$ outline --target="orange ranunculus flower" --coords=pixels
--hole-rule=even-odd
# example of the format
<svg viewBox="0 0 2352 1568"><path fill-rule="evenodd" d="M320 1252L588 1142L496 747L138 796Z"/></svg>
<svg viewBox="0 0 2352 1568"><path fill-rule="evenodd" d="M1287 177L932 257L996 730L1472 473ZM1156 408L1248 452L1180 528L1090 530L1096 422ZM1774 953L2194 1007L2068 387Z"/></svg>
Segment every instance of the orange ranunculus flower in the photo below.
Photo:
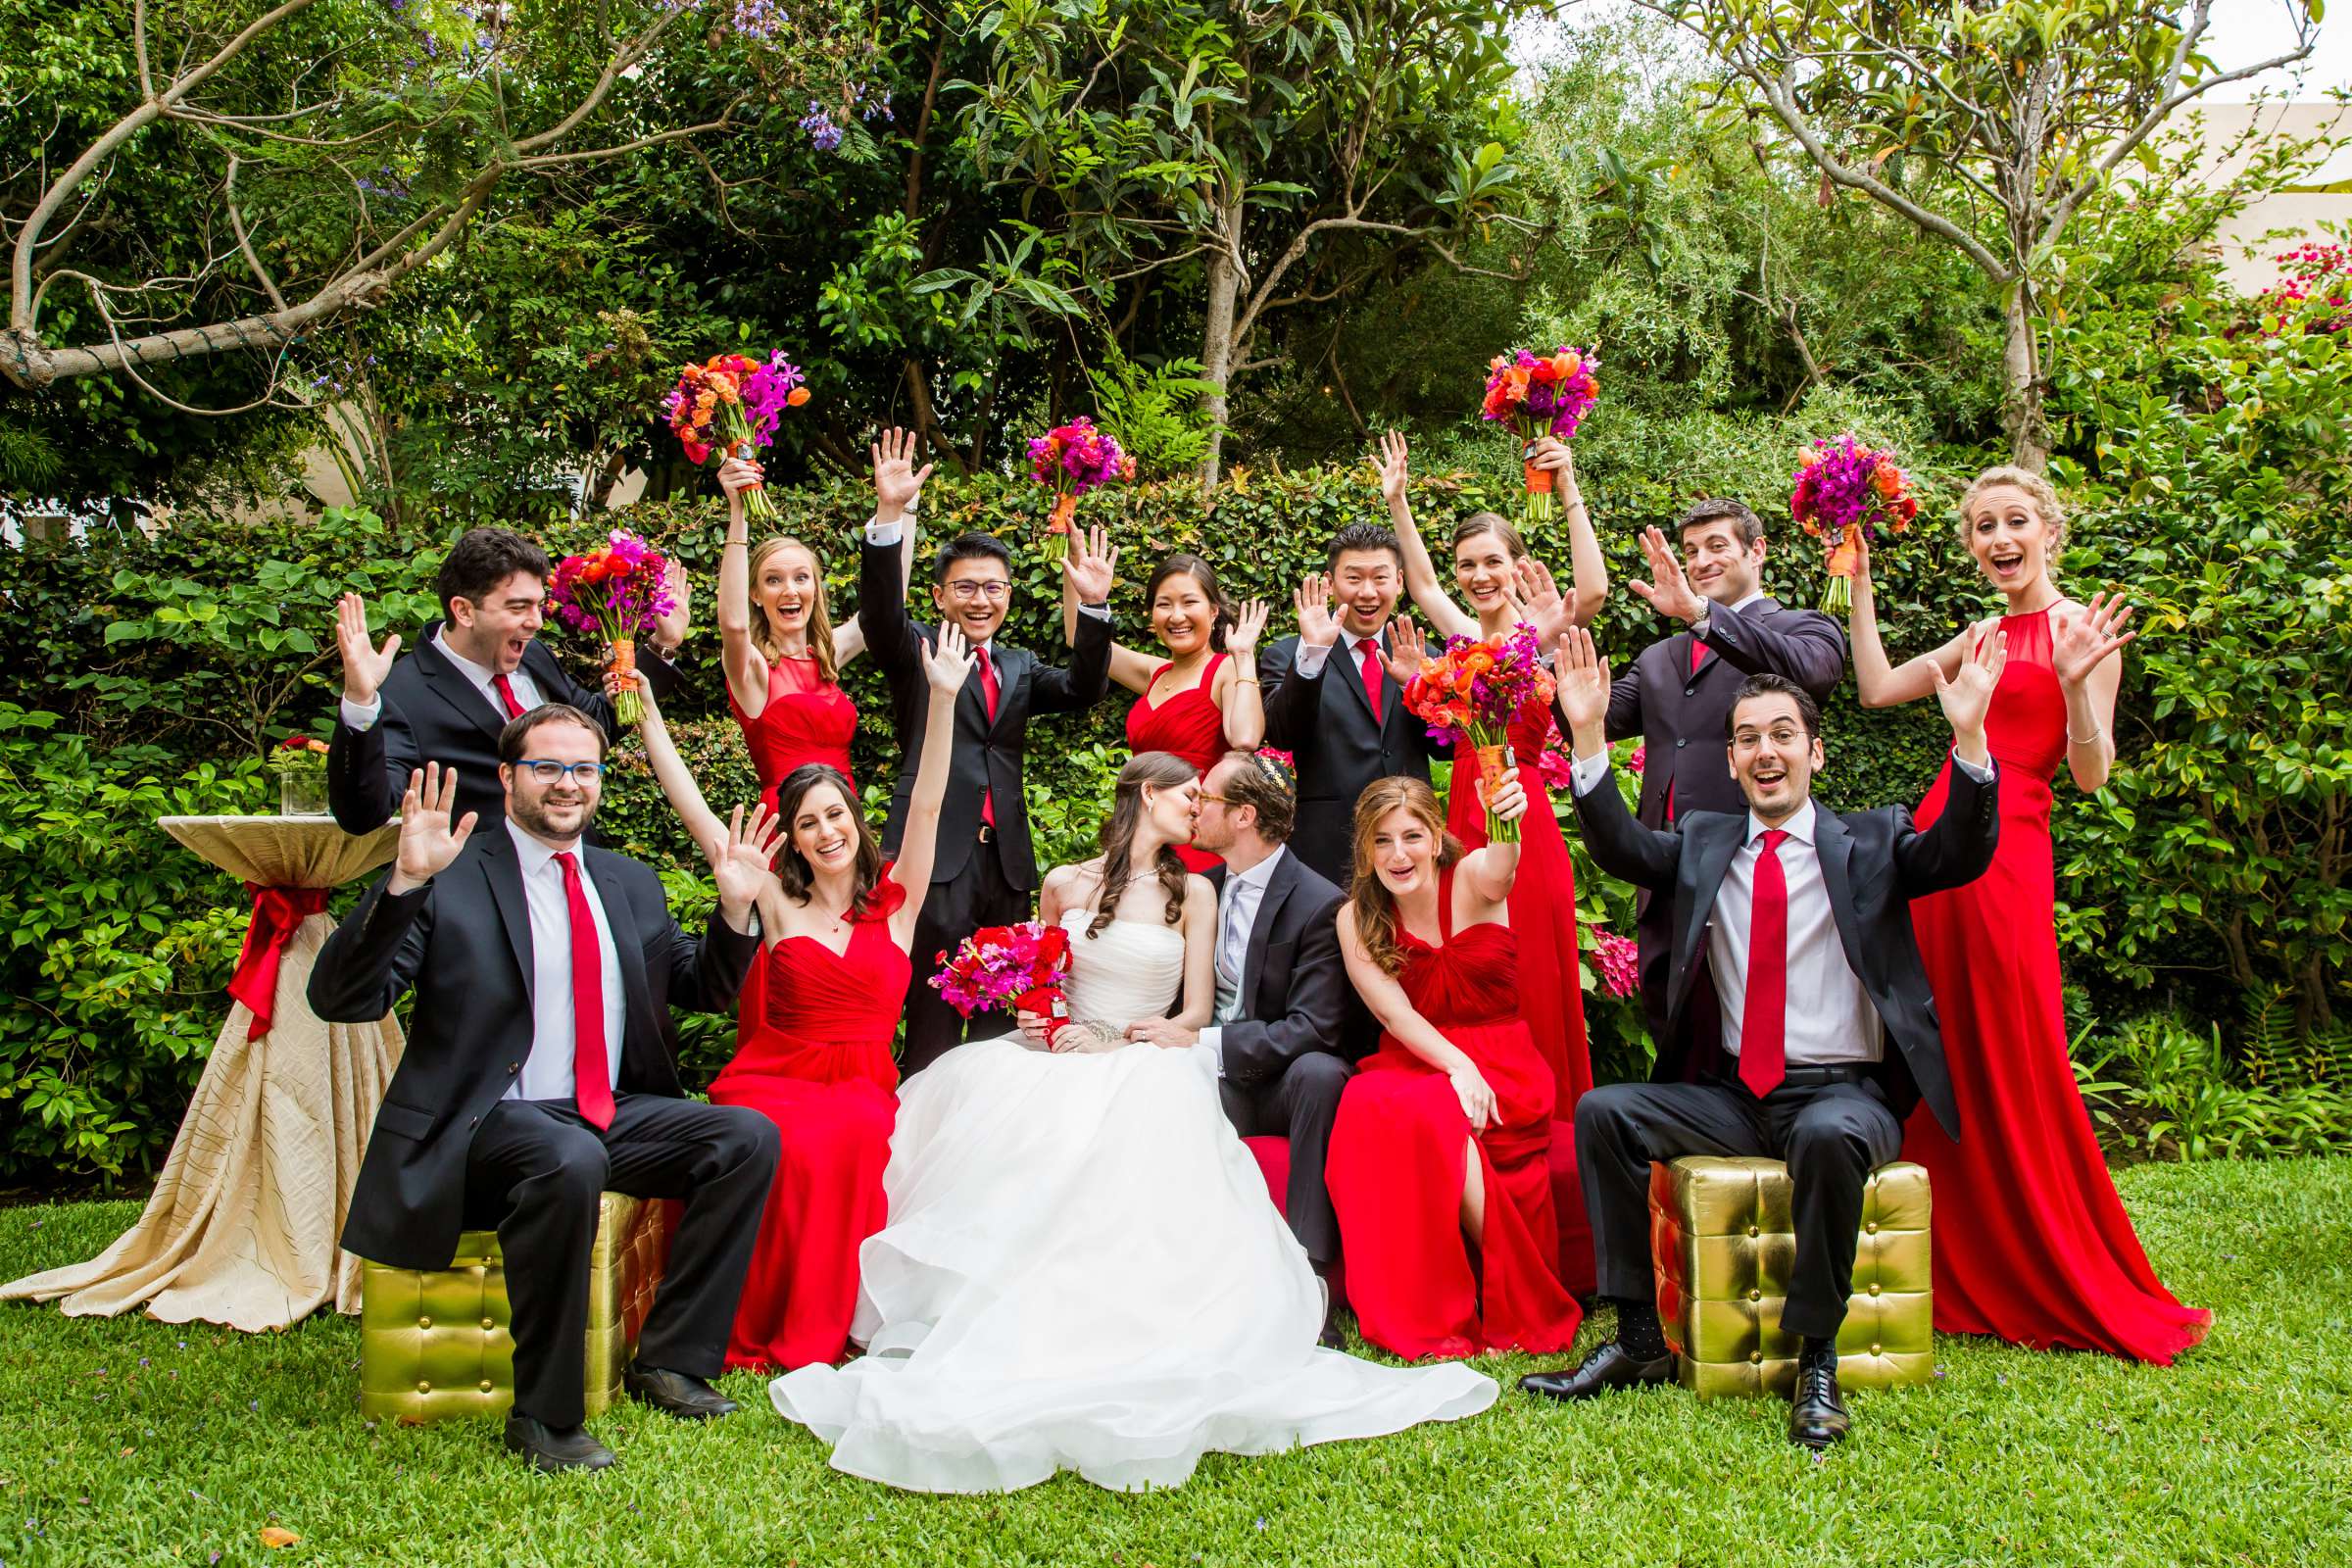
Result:
<svg viewBox="0 0 2352 1568"><path fill-rule="evenodd" d="M1903 477L1899 469L1893 464L1882 463L1873 470L1873 484L1881 497L1891 500L1898 495L1902 487Z"/></svg>
<svg viewBox="0 0 2352 1568"><path fill-rule="evenodd" d="M787 397L787 405L793 407L799 407L805 405L809 399L810 394L806 386L794 387Z"/></svg>
<svg viewBox="0 0 2352 1568"><path fill-rule="evenodd" d="M1498 353L1490 360L1490 371L1502 369L1507 362L1507 357Z"/></svg>

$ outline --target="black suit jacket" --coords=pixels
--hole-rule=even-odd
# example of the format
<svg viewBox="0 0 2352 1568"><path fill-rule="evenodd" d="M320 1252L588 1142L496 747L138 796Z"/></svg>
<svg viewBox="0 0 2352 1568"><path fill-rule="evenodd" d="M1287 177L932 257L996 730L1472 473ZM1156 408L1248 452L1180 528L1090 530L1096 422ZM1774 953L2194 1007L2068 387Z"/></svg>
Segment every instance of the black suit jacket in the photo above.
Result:
<svg viewBox="0 0 2352 1568"><path fill-rule="evenodd" d="M993 792L998 846L1007 883L1020 890L1034 889L1039 881L1022 791L1027 720L1031 713L1081 710L1102 700L1108 688L1112 633L1105 617L1081 613L1068 668L1047 665L1032 653L994 640L989 650L1001 688L996 718L989 720L977 661L958 695L950 774L939 829L932 880L945 883L964 871L975 849L984 796ZM911 798L930 698L922 663L935 632L908 617L898 545L861 547L859 617L869 650L889 681L895 737L902 759L884 837L886 853L896 856Z"/></svg>
<svg viewBox="0 0 2352 1568"><path fill-rule="evenodd" d="M1336 929L1336 915L1345 898L1337 886L1304 864L1296 854L1284 853L1273 867L1250 928L1240 988L1240 1016L1221 1027L1222 1056L1227 1079L1248 1088L1275 1082L1299 1055L1319 1050L1342 1055L1348 986ZM1206 873L1221 898L1227 871L1221 863Z"/></svg>
<svg viewBox="0 0 2352 1568"><path fill-rule="evenodd" d="M516 846L502 823L478 829L457 860L422 888L393 896L380 878L322 945L308 986L309 1005L324 1021L359 1023L381 1019L413 985L417 995L404 1055L385 1093L356 1184L341 1245L354 1252L397 1267L446 1268L463 1228L466 1152L481 1119L514 1083L533 1046L531 932ZM759 949L759 939L732 931L716 910L699 941L674 924L656 872L641 863L589 846L583 856L613 937L624 997L619 1091L679 1097L671 1007L726 1013Z"/></svg>
<svg viewBox="0 0 2352 1568"><path fill-rule="evenodd" d="M1788 610L1768 597L1740 611L1711 606L1706 643L1710 655L1694 674L1690 667L1692 636L1686 631L1649 645L1613 682L1605 728L1610 740L1641 736L1646 746L1639 811L1641 822L1661 827L1670 783L1678 815L1699 810L1745 813L1745 803L1728 768L1724 728L1737 692L1748 675L1771 671L1794 681L1825 706L1844 675L1846 637L1834 618L1814 610Z"/></svg>
<svg viewBox="0 0 2352 1568"><path fill-rule="evenodd" d="M1959 1136L1959 1121L1933 996L1917 948L1909 910L1910 900L1965 884L1983 873L1992 861L1999 833L1997 762L1994 778L1981 785L1955 765L1944 812L1928 831L1917 830L1908 809L1899 806L1841 815L1817 808L1816 847L1845 959L1865 986L1909 1079L1889 1074L1899 1115L1923 1097L1948 1135ZM1672 897L1668 1039L1683 1042L1682 1024L1704 955L1710 918L1727 869L1745 838L1748 812L1679 811L1676 829L1647 829L1629 814L1612 779L1574 799L1588 848L1604 872ZM1686 1043L1660 1048L1653 1081L1682 1081Z"/></svg>
<svg viewBox="0 0 2352 1568"><path fill-rule="evenodd" d="M508 720L432 641L443 622L428 622L411 650L397 661L382 685L378 720L366 731L352 731L338 719L330 744L327 766L330 810L346 833L370 833L398 814L412 772L430 761L459 769L456 812L479 814L478 833L497 828L504 820L504 791L498 774L497 738ZM568 704L588 713L616 742L620 734L607 697L573 680L536 638L526 647L520 666L547 702ZM675 671L659 658L641 657L640 671L659 699L676 688Z"/></svg>
<svg viewBox="0 0 2352 1568"><path fill-rule="evenodd" d="M1381 719L1376 725L1359 665L1348 656L1345 634L1311 679L1297 674L1298 638L1287 636L1265 649L1259 657L1267 745L1293 754L1298 779L1298 816L1289 848L1323 877L1345 890L1352 875L1352 821L1357 796L1380 777L1407 775L1428 781L1430 760L1451 755L1446 743L1431 739L1426 722L1406 710L1399 687L1383 669Z"/></svg>

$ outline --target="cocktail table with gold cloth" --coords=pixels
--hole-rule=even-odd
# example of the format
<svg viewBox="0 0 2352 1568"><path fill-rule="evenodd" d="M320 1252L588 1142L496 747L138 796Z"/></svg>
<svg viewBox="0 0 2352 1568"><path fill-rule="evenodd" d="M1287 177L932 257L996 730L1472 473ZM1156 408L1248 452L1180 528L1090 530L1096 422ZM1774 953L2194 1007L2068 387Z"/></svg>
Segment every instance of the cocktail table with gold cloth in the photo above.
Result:
<svg viewBox="0 0 2352 1568"><path fill-rule="evenodd" d="M1781 1329L1780 1317L1795 1253L1789 1180L1784 1163L1765 1158L1690 1156L1653 1165L1648 1204L1658 1315L1684 1384L1701 1396L1789 1394L1795 1382L1798 1340ZM1927 1171L1914 1163L1896 1162L1880 1167L1867 1181L1848 1312L1838 1336L1838 1381L1847 1390L1924 1383L1933 1376L1930 1197Z"/></svg>
<svg viewBox="0 0 2352 1568"><path fill-rule="evenodd" d="M492 1231L466 1231L448 1269L424 1272L367 1262L362 1312L361 1406L364 1416L412 1424L506 1412L514 1398L511 1312L498 1238ZM619 1398L622 1374L662 1274L673 1225L674 1203L606 1192L601 1196L598 1233L590 1258L589 1310L584 1356L585 1411L594 1418Z"/></svg>

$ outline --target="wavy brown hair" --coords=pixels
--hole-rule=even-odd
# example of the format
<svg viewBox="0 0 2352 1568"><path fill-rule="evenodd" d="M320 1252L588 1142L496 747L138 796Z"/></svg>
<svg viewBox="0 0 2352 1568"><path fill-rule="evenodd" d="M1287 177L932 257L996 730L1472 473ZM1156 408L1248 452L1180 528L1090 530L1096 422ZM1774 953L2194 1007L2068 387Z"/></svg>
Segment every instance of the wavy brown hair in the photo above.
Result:
<svg viewBox="0 0 2352 1568"><path fill-rule="evenodd" d="M853 784L838 770L824 763L805 763L786 775L777 787L777 816L786 831L772 864L785 894L797 904L805 906L811 901L813 870L792 841L793 823L810 792L829 784L841 794L857 826L858 846L854 862L853 897L848 910L854 918L870 916L883 866L882 852L866 821Z"/></svg>
<svg viewBox="0 0 2352 1568"><path fill-rule="evenodd" d="M1358 936L1371 959L1391 976L1401 970L1408 955L1400 939L1396 901L1374 866L1373 846L1380 821L1400 807L1430 830L1438 846L1437 864L1441 869L1454 864L1462 855L1462 846L1446 828L1445 814L1430 785L1414 777L1393 776L1377 780L1359 795L1353 817L1353 870L1349 895Z"/></svg>
<svg viewBox="0 0 2352 1568"><path fill-rule="evenodd" d="M1097 937L1110 923L1131 877L1132 841L1143 810L1144 788L1174 788L1199 777L1192 763L1165 752L1145 752L1134 756L1118 774L1112 808L1098 835L1104 857L1097 908L1087 934ZM1162 846L1152 868L1168 895L1164 922L1172 927L1181 923L1188 871L1171 847Z"/></svg>
<svg viewBox="0 0 2352 1568"><path fill-rule="evenodd" d="M780 535L764 539L750 553L747 583L752 640L769 666L786 655L765 609L760 602L759 583L761 566L771 558L790 548L800 548L808 555L811 564L812 592L807 623L809 653L815 657L823 680L837 684L839 676L824 579L824 562L811 546L794 536Z"/></svg>

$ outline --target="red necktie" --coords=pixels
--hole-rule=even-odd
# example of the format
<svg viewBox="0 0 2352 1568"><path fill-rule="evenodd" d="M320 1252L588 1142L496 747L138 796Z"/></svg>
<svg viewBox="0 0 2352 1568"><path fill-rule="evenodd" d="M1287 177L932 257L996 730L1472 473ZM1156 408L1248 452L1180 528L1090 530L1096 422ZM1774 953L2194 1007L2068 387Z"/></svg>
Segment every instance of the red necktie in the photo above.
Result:
<svg viewBox="0 0 2352 1568"><path fill-rule="evenodd" d="M1747 972L1742 1013L1739 1077L1759 1100L1781 1085L1786 1073L1785 1035L1787 1004L1788 892L1785 869L1776 852L1788 834L1775 828L1764 833L1754 871Z"/></svg>
<svg viewBox="0 0 2352 1568"><path fill-rule="evenodd" d="M1377 723L1383 721L1383 673L1375 641L1366 638L1360 645L1362 678L1371 713Z"/></svg>
<svg viewBox="0 0 2352 1568"><path fill-rule="evenodd" d="M986 713L992 728L997 716L1000 697L1000 685L988 649L984 646L975 650L978 664ZM984 824L994 827L993 792L984 790L982 819Z"/></svg>
<svg viewBox="0 0 2352 1568"><path fill-rule="evenodd" d="M492 684L509 720L521 716L523 710L513 689L508 675L503 672L494 674Z"/></svg>
<svg viewBox="0 0 2352 1568"><path fill-rule="evenodd" d="M575 1100L581 1116L600 1129L610 1128L614 1114L605 1030L603 969L596 924L573 854L562 851L553 858L562 867L568 911L571 945L574 1040Z"/></svg>

